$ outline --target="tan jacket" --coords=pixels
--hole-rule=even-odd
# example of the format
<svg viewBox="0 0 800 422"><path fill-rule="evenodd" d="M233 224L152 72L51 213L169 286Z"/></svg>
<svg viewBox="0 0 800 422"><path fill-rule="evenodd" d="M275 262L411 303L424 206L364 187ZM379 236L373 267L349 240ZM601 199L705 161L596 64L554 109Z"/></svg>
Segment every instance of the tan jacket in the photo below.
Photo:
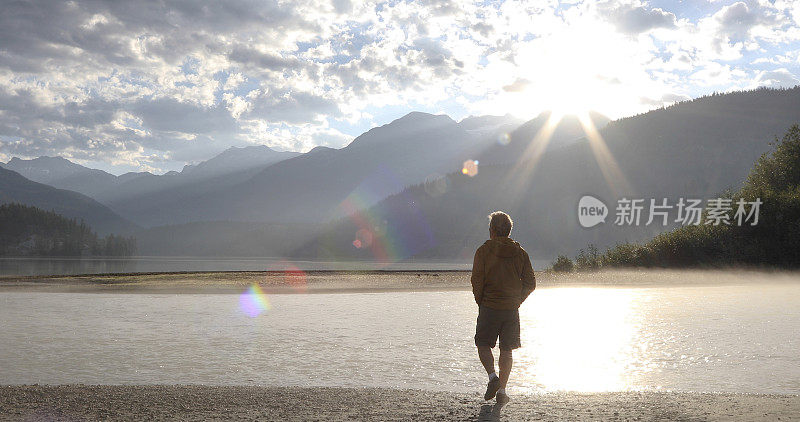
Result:
<svg viewBox="0 0 800 422"><path fill-rule="evenodd" d="M520 244L507 237L501 237L488 240L478 248L475 254L471 279L476 304L499 310L517 309L535 288L535 278L529 256Z"/></svg>

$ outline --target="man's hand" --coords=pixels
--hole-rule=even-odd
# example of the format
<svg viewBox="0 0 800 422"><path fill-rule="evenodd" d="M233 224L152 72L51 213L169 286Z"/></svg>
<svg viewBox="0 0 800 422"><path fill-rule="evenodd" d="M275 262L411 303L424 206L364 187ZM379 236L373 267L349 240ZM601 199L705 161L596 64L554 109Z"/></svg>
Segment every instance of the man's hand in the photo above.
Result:
<svg viewBox="0 0 800 422"><path fill-rule="evenodd" d="M523 250L524 257L523 270L521 278L522 280L522 295L520 303L524 302L530 294L530 293L534 291L536 286L536 282L530 259L527 253Z"/></svg>

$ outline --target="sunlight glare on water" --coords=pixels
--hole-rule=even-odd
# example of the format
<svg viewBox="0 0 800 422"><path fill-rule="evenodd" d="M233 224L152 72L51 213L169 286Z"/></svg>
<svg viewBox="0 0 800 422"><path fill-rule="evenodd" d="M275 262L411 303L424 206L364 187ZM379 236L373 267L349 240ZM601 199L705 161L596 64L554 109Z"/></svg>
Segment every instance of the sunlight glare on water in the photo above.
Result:
<svg viewBox="0 0 800 422"><path fill-rule="evenodd" d="M626 377L626 369L630 360L635 359L636 351L634 341L639 322L636 308L643 299L637 291L596 288L559 288L545 291L541 294L532 295L530 304L522 309L520 317L522 326L529 329L522 329L522 341L525 346L515 355L515 365L519 372L519 383L529 390L563 390L592 392L599 391L617 391L630 389Z"/></svg>
<svg viewBox="0 0 800 422"><path fill-rule="evenodd" d="M129 294L0 292L0 384L173 384L380 387L469 392L482 391L486 381L473 342L477 309L470 291L309 294L270 294L267 308L264 295L249 289L243 294ZM754 282L750 285L621 288L613 287L565 287L537 289L520 308L522 347L514 352L514 367L509 384L509 392L670 390L800 394L800 307L800 283L770 284Z"/></svg>

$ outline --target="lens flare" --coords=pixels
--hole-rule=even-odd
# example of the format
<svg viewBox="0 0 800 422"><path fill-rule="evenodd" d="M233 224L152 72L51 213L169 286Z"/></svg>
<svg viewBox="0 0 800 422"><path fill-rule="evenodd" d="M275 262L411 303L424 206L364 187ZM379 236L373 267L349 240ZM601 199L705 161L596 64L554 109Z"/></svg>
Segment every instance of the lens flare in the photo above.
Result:
<svg viewBox="0 0 800 422"><path fill-rule="evenodd" d="M358 241L360 245L359 247L371 247L373 240L373 235L371 231L364 228L360 228L356 233L356 241ZM355 245L355 240L354 243Z"/></svg>
<svg viewBox="0 0 800 422"><path fill-rule="evenodd" d="M404 190L405 184L392 168L379 167L361 183L340 203L336 214L346 216L350 219L356 234L355 238L346 238L326 246L333 255L343 252L359 259L370 258L380 268L391 263L402 261L435 244L431 229L415 195ZM375 204L390 196L395 200L388 205L380 206ZM345 246L348 251L342 251Z"/></svg>
<svg viewBox="0 0 800 422"><path fill-rule="evenodd" d="M395 262L399 262L412 256L422 250L432 247L435 243L434 237L425 215L420 208L416 199L408 193L400 193L398 201L391 206L384 208L370 207L365 204L360 195L352 195L345 199L340 205L356 227L356 237L351 243L353 247L370 252L374 262L383 266ZM368 247L364 242L370 242Z"/></svg>
<svg viewBox="0 0 800 422"><path fill-rule="evenodd" d="M470 177L473 177L478 174L478 166L479 162L476 160L467 160L463 163L462 170L462 174L467 175Z"/></svg>
<svg viewBox="0 0 800 422"><path fill-rule="evenodd" d="M255 317L270 309L269 301L258 284L252 284L246 291L241 294L239 299L240 307L243 313L250 317Z"/></svg>
<svg viewBox="0 0 800 422"><path fill-rule="evenodd" d="M509 144L511 140L510 136L508 133L504 132L497 136L497 143L504 146Z"/></svg>
<svg viewBox="0 0 800 422"><path fill-rule="evenodd" d="M307 276L305 272L293 264L286 262L284 262L283 277L284 284L290 286L294 290L298 292L307 292Z"/></svg>

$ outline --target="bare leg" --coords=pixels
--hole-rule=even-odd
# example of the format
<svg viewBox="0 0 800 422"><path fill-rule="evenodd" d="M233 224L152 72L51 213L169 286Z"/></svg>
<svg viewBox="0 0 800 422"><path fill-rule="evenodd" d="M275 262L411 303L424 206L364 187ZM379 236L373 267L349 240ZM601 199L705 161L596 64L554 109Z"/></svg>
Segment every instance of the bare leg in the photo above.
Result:
<svg viewBox="0 0 800 422"><path fill-rule="evenodd" d="M500 388L504 389L505 388L509 378L512 366L513 359L512 358L512 350L504 350L500 349L500 355L498 361L500 372L499 371L500 384Z"/></svg>
<svg viewBox="0 0 800 422"><path fill-rule="evenodd" d="M491 348L486 346L477 346L479 358L487 373L487 374L491 374L495 372L494 359Z"/></svg>

